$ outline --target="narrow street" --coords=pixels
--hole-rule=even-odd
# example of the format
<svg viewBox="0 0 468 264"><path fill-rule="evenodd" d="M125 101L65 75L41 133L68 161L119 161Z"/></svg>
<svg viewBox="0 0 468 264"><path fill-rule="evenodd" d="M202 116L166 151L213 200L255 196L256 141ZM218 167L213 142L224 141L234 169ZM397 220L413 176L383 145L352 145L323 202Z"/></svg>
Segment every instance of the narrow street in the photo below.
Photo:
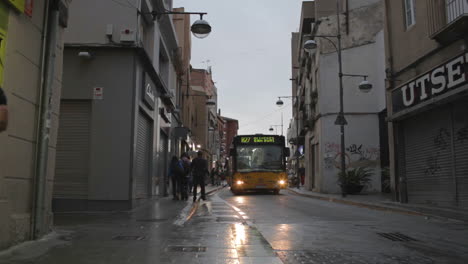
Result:
<svg viewBox="0 0 468 264"><path fill-rule="evenodd" d="M440 263L466 263L468 259L468 223L430 219L422 217L389 213L313 199L295 195L284 189L280 195L261 193L234 196L227 187L210 196L207 201L200 201L197 209L188 221L178 225L178 221L193 207L191 202L175 202L165 198L156 200L132 212L124 213L67 214L57 215L55 220L57 231L55 237L15 251L8 256L0 256L0 263L42 264L57 263L73 264L78 263L129 263L241 263L289 264L302 263L373 263L409 263L413 264Z"/></svg>

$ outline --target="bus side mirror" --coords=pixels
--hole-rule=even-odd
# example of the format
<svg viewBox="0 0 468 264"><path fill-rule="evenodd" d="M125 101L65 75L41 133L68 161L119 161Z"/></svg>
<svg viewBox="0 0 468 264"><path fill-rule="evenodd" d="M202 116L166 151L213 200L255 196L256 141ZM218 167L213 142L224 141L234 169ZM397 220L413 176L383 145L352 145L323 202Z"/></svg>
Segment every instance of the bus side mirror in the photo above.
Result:
<svg viewBox="0 0 468 264"><path fill-rule="evenodd" d="M285 147L284 152L285 157L289 157L291 153L290 148L286 148Z"/></svg>
<svg viewBox="0 0 468 264"><path fill-rule="evenodd" d="M236 152L235 149L230 149L230 153L229 151L230 156L235 156Z"/></svg>

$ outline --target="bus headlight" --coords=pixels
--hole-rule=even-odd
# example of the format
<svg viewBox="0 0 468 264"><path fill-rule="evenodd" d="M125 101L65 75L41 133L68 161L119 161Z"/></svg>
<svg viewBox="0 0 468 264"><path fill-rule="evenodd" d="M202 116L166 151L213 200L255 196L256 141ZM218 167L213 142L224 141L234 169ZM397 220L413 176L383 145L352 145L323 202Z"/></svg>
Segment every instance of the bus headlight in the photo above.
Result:
<svg viewBox="0 0 468 264"><path fill-rule="evenodd" d="M237 183L237 185L241 185L245 182L239 180L235 183Z"/></svg>
<svg viewBox="0 0 468 264"><path fill-rule="evenodd" d="M280 185L284 185L286 182L284 180L280 180L279 183Z"/></svg>

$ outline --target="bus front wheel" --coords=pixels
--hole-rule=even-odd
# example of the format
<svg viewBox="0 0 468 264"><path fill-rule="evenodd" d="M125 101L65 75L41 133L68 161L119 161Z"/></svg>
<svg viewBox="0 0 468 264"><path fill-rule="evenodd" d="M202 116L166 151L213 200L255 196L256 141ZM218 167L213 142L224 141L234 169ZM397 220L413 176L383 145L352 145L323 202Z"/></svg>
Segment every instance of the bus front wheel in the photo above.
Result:
<svg viewBox="0 0 468 264"><path fill-rule="evenodd" d="M275 195L279 195L280 193L280 189L275 189L274 192Z"/></svg>

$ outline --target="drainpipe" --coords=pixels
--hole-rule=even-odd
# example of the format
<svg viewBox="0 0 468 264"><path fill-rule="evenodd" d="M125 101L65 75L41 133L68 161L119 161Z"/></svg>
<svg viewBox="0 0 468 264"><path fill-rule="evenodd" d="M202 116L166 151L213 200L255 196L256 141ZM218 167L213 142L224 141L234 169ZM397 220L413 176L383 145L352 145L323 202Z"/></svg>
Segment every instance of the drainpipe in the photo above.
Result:
<svg viewBox="0 0 468 264"><path fill-rule="evenodd" d="M395 139L400 137L394 133L398 133L398 126L392 122L389 122L388 125L389 144L390 146L389 150L390 162L390 171L391 189L394 194L394 200L404 202L407 200L406 187L406 180L405 175L401 175L397 179L396 166L402 166L402 164L397 165L397 156L395 150ZM386 71L389 84L388 90L386 86L387 108L387 114L392 112L390 101L392 96L388 96L388 91L395 89L395 83L393 63L393 53L391 25L390 20L391 16L390 5L390 0L385 0L385 12L386 20L385 25L387 33L386 38L386 53L388 54L387 69ZM404 142L398 142L399 146ZM395 191L398 186L398 192Z"/></svg>
<svg viewBox="0 0 468 264"><path fill-rule="evenodd" d="M58 0L51 1L46 0L44 24L43 25L44 30L42 46L42 63L39 120L37 138L37 147L35 157L36 162L35 169L35 195L33 205L33 213L34 217L33 221L32 238L37 239L46 233L45 221L47 214L46 198L47 180L47 170L53 168L48 168L48 151L51 123L52 99L53 83L55 71L55 65L57 38L59 23L59 19Z"/></svg>

